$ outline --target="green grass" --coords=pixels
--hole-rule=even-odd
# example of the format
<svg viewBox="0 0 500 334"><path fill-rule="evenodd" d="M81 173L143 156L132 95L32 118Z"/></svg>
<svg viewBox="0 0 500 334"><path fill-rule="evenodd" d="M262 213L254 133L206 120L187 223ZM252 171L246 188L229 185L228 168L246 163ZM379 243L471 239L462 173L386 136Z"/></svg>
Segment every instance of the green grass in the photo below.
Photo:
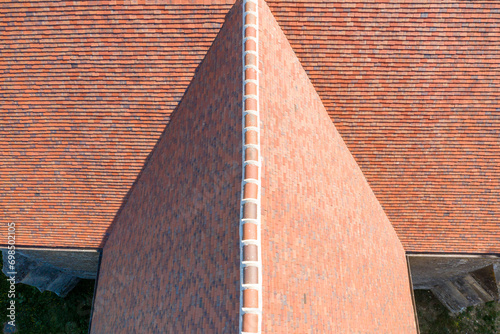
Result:
<svg viewBox="0 0 500 334"><path fill-rule="evenodd" d="M491 302L474 307L470 307L463 312L455 316L451 316L448 311L434 296L429 290L415 290L415 298L418 318L421 334L496 334L500 333L500 303L496 302Z"/></svg>
<svg viewBox="0 0 500 334"><path fill-rule="evenodd" d="M37 288L22 284L16 284L16 321L17 333L22 334L87 334L90 316L95 280L83 280L64 298L58 297L56 294L48 291L41 293ZM0 276L0 308L3 314L2 316L1 329L3 329L3 324L8 320L6 311L9 301L7 294L9 286L6 276L2 273Z"/></svg>

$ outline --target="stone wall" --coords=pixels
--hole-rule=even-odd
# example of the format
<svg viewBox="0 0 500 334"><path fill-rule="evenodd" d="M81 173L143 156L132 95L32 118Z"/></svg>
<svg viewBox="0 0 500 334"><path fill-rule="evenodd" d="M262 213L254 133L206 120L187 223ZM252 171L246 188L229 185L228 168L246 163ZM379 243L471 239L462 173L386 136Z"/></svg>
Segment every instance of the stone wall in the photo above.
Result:
<svg viewBox="0 0 500 334"><path fill-rule="evenodd" d="M63 297L73 289L81 278L88 279L96 279L100 253L94 250L84 251L80 250L16 249L15 258L15 279L16 283L22 283L36 287L42 292L46 290L51 291L62 297ZM8 251L2 248L3 260L3 274L9 276Z"/></svg>
<svg viewBox="0 0 500 334"><path fill-rule="evenodd" d="M481 257L476 256L472 257L462 256L416 256L408 255L411 272L413 285L415 289L430 289L439 284L452 279L462 276L493 264L500 265L500 259L494 256L488 257L487 256Z"/></svg>

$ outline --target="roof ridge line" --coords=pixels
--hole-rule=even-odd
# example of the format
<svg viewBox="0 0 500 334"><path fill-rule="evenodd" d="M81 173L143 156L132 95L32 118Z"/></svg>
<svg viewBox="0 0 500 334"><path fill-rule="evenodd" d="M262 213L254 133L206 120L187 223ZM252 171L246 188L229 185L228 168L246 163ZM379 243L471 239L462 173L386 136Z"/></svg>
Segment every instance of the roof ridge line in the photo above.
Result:
<svg viewBox="0 0 500 334"><path fill-rule="evenodd" d="M262 327L262 290L261 221L261 175L259 101L259 41L258 0L243 0L242 13L242 106L242 173L240 216L240 296L239 319L239 333L261 333Z"/></svg>

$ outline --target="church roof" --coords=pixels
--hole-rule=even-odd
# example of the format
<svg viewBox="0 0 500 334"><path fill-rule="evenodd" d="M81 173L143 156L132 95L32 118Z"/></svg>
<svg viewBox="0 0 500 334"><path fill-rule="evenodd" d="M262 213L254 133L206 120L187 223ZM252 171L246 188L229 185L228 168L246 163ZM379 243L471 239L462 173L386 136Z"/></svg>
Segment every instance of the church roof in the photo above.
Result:
<svg viewBox="0 0 500 334"><path fill-rule="evenodd" d="M93 309L91 333L187 333L201 331L211 333L417 333L405 251L394 229L327 113L311 82L265 2L261 1L238 1L229 13L221 30L205 57L119 215L103 250ZM259 76L254 76L258 64Z"/></svg>
<svg viewBox="0 0 500 334"><path fill-rule="evenodd" d="M267 1L338 129L396 230L407 252L425 252L500 253L499 217L500 107L498 98L500 63L499 49L500 35L498 1L377 1L360 0L356 1ZM188 6L179 1L105 1L99 2L42 1L25 3L3 2L0 6L0 97L0 181L1 223L16 221L18 228L18 245L96 248L101 247L107 232L150 153L222 24L232 1L191 1Z"/></svg>

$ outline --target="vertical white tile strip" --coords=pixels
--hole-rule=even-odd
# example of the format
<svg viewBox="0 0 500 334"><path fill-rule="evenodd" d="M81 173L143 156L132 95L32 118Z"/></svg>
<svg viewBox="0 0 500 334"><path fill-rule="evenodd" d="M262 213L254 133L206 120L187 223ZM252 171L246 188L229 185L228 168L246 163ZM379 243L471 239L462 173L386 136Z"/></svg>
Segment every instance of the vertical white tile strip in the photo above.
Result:
<svg viewBox="0 0 500 334"><path fill-rule="evenodd" d="M242 107L242 148L243 170L241 189L240 222L240 296L239 333L246 334L243 330L243 315L246 313L253 313L258 315L258 333L260 334L262 330L262 265L261 242L261 162L260 153L261 155L260 145L259 90L259 71L258 67L259 61L259 48L258 41L259 33L258 0L243 0L242 17L242 49L243 77L242 92L243 96ZM243 308L243 289L250 288L258 290L258 308ZM244 268L248 265L257 266L258 270L258 285L243 284ZM243 261L243 246L255 243L258 247L258 260L247 263ZM257 225L257 240L253 240L243 241L243 224L248 221ZM257 219L243 219L243 212L244 204L248 202L252 202L257 204ZM257 200L253 199L244 199L244 185L249 182L258 184L258 191ZM255 164L259 166L258 179L245 180L245 166L248 164ZM245 132L248 130L258 131L257 145L245 145ZM258 161L247 161L245 156L246 148L257 148L258 154ZM252 114L257 116L257 127L245 127L245 114ZM251 110L247 111L245 108L245 99L252 98L257 100L257 111ZM255 83L257 87L256 95L245 95L245 85L249 82ZM245 70L248 68L254 68L257 73L257 80L248 80L245 76ZM256 59L255 66L246 66L245 61L245 57L248 52L254 54ZM250 51L245 49L245 41L248 39L256 40L256 51ZM245 21L247 13L250 13L256 16L256 25L246 25ZM256 31L256 38L249 38L245 38L245 31L247 27L253 27ZM246 3L251 3L255 4L256 11L246 12Z"/></svg>

